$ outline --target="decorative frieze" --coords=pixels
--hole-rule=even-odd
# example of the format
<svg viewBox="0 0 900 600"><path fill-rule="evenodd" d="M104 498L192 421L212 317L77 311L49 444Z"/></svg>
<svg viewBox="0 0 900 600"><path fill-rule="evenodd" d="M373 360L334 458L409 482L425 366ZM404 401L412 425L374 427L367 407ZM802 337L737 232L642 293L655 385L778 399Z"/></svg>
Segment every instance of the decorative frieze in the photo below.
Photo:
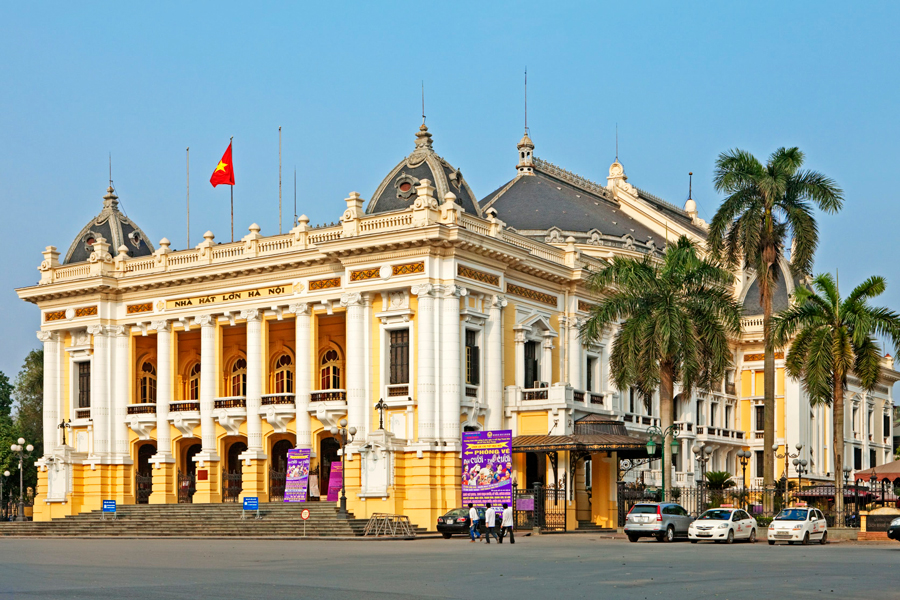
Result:
<svg viewBox="0 0 900 600"><path fill-rule="evenodd" d="M88 307L81 307L75 309L75 317L97 316L98 312L98 306L90 306Z"/></svg>
<svg viewBox="0 0 900 600"><path fill-rule="evenodd" d="M341 287L341 277L336 277L334 278L330 278L311 281L309 283L309 290L313 291L332 288L337 288Z"/></svg>
<svg viewBox="0 0 900 600"><path fill-rule="evenodd" d="M64 309L66 310L51 311L44 313L44 322L50 322L64 320L68 320L73 318L93 316L98 315L98 306L93 306Z"/></svg>
<svg viewBox="0 0 900 600"><path fill-rule="evenodd" d="M756 361L760 361L764 360L764 353L755 353L753 354L748 354L744 355L744 361L749 362ZM784 358L784 352L775 352L774 358L777 360Z"/></svg>
<svg viewBox="0 0 900 600"><path fill-rule="evenodd" d="M378 278L380 275L380 268L375 268L352 271L350 273L350 281L353 282L368 280Z"/></svg>
<svg viewBox="0 0 900 600"><path fill-rule="evenodd" d="M591 312L595 305L589 303L582 300L577 300L577 310L584 312Z"/></svg>
<svg viewBox="0 0 900 600"><path fill-rule="evenodd" d="M137 314L149 312L153 312L153 305L151 301L146 303L132 304L126 306L126 314Z"/></svg>
<svg viewBox="0 0 900 600"><path fill-rule="evenodd" d="M557 306L557 298L556 296L516 285L515 284L507 283L506 290L507 293L536 301L552 306Z"/></svg>
<svg viewBox="0 0 900 600"><path fill-rule="evenodd" d="M461 265L458 265L457 272L458 276L470 279L491 285L499 286L500 280L499 276L485 272Z"/></svg>
<svg viewBox="0 0 900 600"><path fill-rule="evenodd" d="M49 322L63 320L66 318L66 310L60 310L58 311L52 311L44 313L44 321Z"/></svg>
<svg viewBox="0 0 900 600"><path fill-rule="evenodd" d="M392 266L392 275L403 275L419 273L425 273L425 265L424 261L418 261L420 262L407 263Z"/></svg>

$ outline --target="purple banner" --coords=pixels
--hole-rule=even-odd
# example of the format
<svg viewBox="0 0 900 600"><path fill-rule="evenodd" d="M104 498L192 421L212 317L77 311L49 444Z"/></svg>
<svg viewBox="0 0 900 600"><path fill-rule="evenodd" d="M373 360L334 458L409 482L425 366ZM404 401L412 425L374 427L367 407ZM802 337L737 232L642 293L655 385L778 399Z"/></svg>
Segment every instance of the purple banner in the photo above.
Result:
<svg viewBox="0 0 900 600"><path fill-rule="evenodd" d="M307 499L307 493L310 465L310 450L306 449L289 449L287 455L287 466L284 496L284 502L305 502Z"/></svg>
<svg viewBox="0 0 900 600"><path fill-rule="evenodd" d="M327 501L332 502L338 502L342 485L342 462L333 462L331 465L330 470L327 497Z"/></svg>
<svg viewBox="0 0 900 600"><path fill-rule="evenodd" d="M468 504L483 505L489 502L498 507L502 503L512 504L512 470L511 461L512 433L510 429L493 431L463 432L462 437L462 502L464 506Z"/></svg>

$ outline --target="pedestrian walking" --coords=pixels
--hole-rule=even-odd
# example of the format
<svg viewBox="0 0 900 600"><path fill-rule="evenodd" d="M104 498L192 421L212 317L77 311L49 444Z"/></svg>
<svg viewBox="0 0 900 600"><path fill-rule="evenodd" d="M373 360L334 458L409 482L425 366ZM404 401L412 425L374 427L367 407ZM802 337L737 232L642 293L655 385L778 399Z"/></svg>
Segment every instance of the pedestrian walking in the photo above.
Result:
<svg viewBox="0 0 900 600"><path fill-rule="evenodd" d="M467 505L469 509L470 531L470 540L473 544L476 540L476 538L480 538L480 534L478 530L479 516L477 511L471 503Z"/></svg>
<svg viewBox="0 0 900 600"><path fill-rule="evenodd" d="M486 503L485 524L487 531L485 536L487 545L490 543L491 536L495 537L500 544L500 538L497 533L495 528L496 526L496 510L492 507L491 503Z"/></svg>
<svg viewBox="0 0 900 600"><path fill-rule="evenodd" d="M510 544L514 544L513 519L513 508L504 502L503 507L501 523L501 532L499 540L499 544L503 542L503 539L507 533L510 539Z"/></svg>

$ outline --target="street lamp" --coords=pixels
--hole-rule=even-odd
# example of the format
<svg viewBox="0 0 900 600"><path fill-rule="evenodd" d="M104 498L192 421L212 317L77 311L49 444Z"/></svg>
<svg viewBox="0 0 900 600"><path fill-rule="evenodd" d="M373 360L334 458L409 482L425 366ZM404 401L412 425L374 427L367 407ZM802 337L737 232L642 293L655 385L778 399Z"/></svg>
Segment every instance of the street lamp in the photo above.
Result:
<svg viewBox="0 0 900 600"><path fill-rule="evenodd" d="M339 516L347 518L345 487L345 463L344 459L346 455L346 447L348 443L353 441L353 436L357 434L357 429L354 427L347 428L348 422L345 417L339 421L340 428L336 427L332 427L330 431L333 436L338 436L341 443L341 462L342 466L341 475L341 492Z"/></svg>
<svg viewBox="0 0 900 600"><path fill-rule="evenodd" d="M696 459L700 464L701 477L699 485L701 493L699 512L701 512L705 503L706 473L706 466L709 461L714 450L711 446L705 446L701 444L692 446L692 451L694 454Z"/></svg>
<svg viewBox="0 0 900 600"><path fill-rule="evenodd" d="M737 454L739 460L742 467L742 482L743 487L746 487L746 469L752 456L751 452L748 450L740 450Z"/></svg>
<svg viewBox="0 0 900 600"><path fill-rule="evenodd" d="M24 483L23 479L24 463L24 459L31 455L34 448L31 444L24 446L25 442L25 438L18 438L17 443L10 446L13 453L18 453L19 457L20 485L17 521L25 521L24 508Z"/></svg>
<svg viewBox="0 0 900 600"><path fill-rule="evenodd" d="M778 445L774 444L772 448L776 459L784 459L784 468L782 477L785 481L785 493L787 493L788 465L789 459L796 459L800 457L800 454L804 446L801 442L795 445L797 452L796 454L791 454L788 449L787 443L785 443L785 449L783 454L778 454Z"/></svg>
<svg viewBox="0 0 900 600"><path fill-rule="evenodd" d="M802 480L803 474L809 472L807 468L808 462L806 459L802 459L794 458L792 462L798 474L799 479L798 484L798 495L802 490Z"/></svg>
<svg viewBox="0 0 900 600"><path fill-rule="evenodd" d="M661 501L665 500L666 487L665 476L666 470L665 440L668 435L673 436L670 445L672 456L676 456L678 452L679 446L677 439L678 428L674 424L663 430L652 425L648 430L648 440L646 446L647 452L650 457L655 455L657 443L654 438L659 438L659 443L661 450L661 466L662 490Z"/></svg>
<svg viewBox="0 0 900 600"><path fill-rule="evenodd" d="M5 470L0 478L0 521L4 521L6 520L4 507L3 484L10 475L10 470Z"/></svg>

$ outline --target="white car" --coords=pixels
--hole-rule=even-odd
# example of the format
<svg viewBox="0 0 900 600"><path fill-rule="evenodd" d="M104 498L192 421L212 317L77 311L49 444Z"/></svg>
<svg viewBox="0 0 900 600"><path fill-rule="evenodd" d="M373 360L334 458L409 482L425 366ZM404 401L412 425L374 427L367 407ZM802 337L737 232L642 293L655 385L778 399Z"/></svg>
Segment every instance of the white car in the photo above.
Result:
<svg viewBox="0 0 900 600"><path fill-rule="evenodd" d="M817 540L822 544L827 544L827 523L825 517L818 509L807 507L792 507L783 509L773 520L769 526L767 537L769 545L773 545L778 541L785 541L792 546L796 541L805 545L813 540Z"/></svg>
<svg viewBox="0 0 900 600"><path fill-rule="evenodd" d="M737 508L714 508L706 511L691 523L688 533L688 537L691 543L696 543L703 540L709 541L731 543L736 539L740 539L755 543L757 538L757 521L744 510Z"/></svg>

